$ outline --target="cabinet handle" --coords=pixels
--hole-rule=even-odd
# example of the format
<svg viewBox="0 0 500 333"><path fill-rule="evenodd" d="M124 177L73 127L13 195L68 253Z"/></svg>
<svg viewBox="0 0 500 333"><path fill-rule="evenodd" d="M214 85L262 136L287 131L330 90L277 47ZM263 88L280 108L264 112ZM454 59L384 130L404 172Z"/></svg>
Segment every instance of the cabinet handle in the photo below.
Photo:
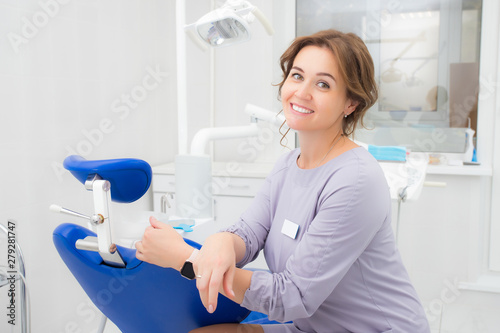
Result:
<svg viewBox="0 0 500 333"><path fill-rule="evenodd" d="M446 187L447 185L447 183L445 182L438 182L424 181L423 186L430 187Z"/></svg>
<svg viewBox="0 0 500 333"><path fill-rule="evenodd" d="M217 201L214 197L213 200L213 217L215 223L217 220Z"/></svg>
<svg viewBox="0 0 500 333"><path fill-rule="evenodd" d="M228 188L239 189L241 190L246 189L250 189L250 185L234 185L230 184L229 183Z"/></svg>

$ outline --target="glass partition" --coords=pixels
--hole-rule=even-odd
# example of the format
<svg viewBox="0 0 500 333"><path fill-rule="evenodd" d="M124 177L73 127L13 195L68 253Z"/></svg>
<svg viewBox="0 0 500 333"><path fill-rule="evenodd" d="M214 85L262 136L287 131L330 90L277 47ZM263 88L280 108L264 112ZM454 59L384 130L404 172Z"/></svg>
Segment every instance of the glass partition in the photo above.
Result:
<svg viewBox="0 0 500 333"><path fill-rule="evenodd" d="M346 32L354 32L364 40L373 57L379 89L379 101L369 111L365 117L368 130L357 131L356 139L369 143L383 145L403 145L414 151L464 153L467 148L466 140L471 131L465 131L469 127L476 132L479 79L479 60L482 0L425 0L421 1L405 0L297 0L297 36L306 35L320 30L332 28Z"/></svg>

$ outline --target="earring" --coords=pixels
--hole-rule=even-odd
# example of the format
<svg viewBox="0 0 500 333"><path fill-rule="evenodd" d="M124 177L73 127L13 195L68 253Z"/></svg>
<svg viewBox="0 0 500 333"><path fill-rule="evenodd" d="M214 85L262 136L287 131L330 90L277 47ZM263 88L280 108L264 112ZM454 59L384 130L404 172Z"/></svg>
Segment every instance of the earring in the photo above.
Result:
<svg viewBox="0 0 500 333"><path fill-rule="evenodd" d="M348 114L345 114L345 118L349 117L348 116Z"/></svg>

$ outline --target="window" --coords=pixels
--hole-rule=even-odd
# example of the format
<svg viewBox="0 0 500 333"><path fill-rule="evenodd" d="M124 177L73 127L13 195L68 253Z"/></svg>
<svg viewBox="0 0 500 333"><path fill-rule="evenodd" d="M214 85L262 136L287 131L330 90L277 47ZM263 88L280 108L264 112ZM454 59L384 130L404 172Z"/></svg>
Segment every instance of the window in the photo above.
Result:
<svg viewBox="0 0 500 333"><path fill-rule="evenodd" d="M297 0L297 35L307 35L320 30L332 28L346 32L354 32L364 40L373 58L379 87L379 101L368 112L365 118L368 130L357 131L356 139L369 143L381 145L402 145L414 151L441 152L464 154L467 148L467 136L472 134L469 127L477 134L477 107L479 84L479 60L482 0L431 0L423 1L401 0L323 0L319 1Z"/></svg>

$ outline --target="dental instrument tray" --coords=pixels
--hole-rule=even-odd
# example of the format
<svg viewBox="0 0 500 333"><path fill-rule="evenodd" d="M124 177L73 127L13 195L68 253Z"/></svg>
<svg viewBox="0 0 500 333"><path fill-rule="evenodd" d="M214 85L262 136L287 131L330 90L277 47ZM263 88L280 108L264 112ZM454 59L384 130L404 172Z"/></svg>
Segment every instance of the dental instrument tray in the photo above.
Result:
<svg viewBox="0 0 500 333"><path fill-rule="evenodd" d="M405 147L395 146L378 146L369 144L368 147L368 151L379 161L383 161L387 162L391 161L396 162L405 162L406 160L407 151Z"/></svg>

